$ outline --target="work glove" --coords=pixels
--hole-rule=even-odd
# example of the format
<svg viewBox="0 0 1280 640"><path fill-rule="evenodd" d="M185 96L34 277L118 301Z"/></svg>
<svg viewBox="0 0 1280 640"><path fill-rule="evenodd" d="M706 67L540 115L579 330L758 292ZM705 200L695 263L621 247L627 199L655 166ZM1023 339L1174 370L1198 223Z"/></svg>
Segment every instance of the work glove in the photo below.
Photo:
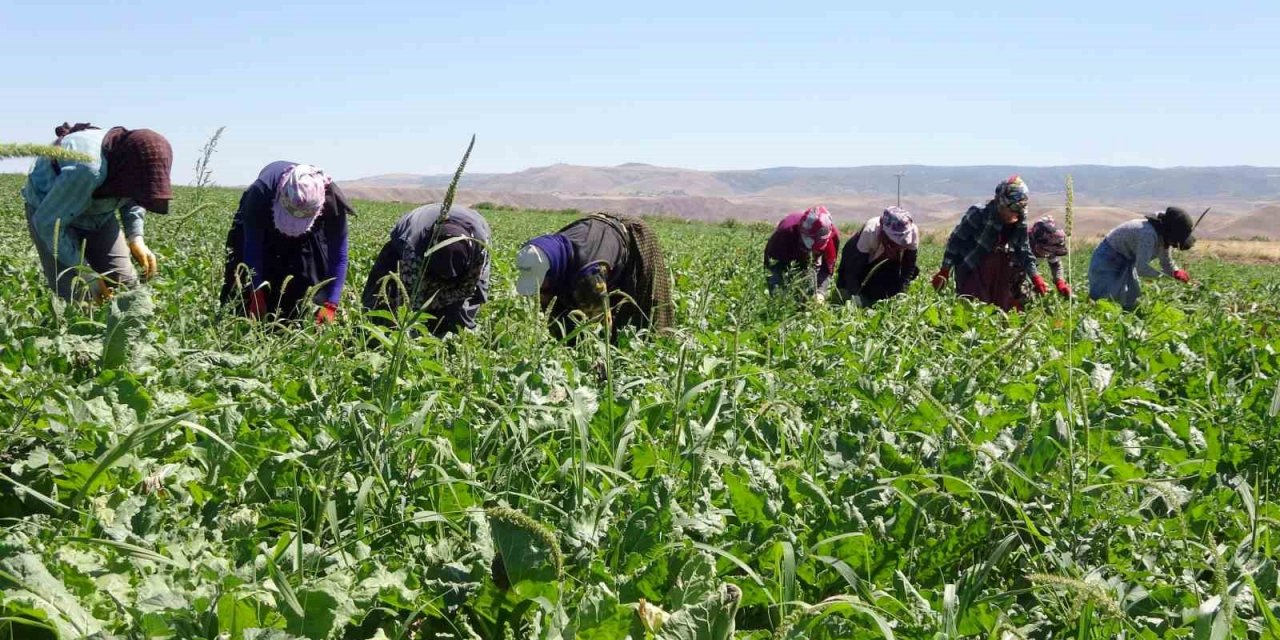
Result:
<svg viewBox="0 0 1280 640"><path fill-rule="evenodd" d="M253 291L246 296L245 306L248 317L258 319L266 315L267 311L267 304L265 291L259 289Z"/></svg>
<svg viewBox="0 0 1280 640"><path fill-rule="evenodd" d="M1181 282L1185 283L1189 283L1190 277L1187 271L1179 269L1174 271L1173 277Z"/></svg>
<svg viewBox="0 0 1280 640"><path fill-rule="evenodd" d="M935 290L941 291L945 285L950 275L950 268L944 267L938 271L932 279L932 285Z"/></svg>
<svg viewBox="0 0 1280 640"><path fill-rule="evenodd" d="M92 302L97 303L103 303L112 299L114 292L104 277L98 277L89 284L89 288L91 292L89 297Z"/></svg>
<svg viewBox="0 0 1280 640"><path fill-rule="evenodd" d="M317 311L315 321L318 326L333 323L336 319L337 304L332 302L325 302Z"/></svg>
<svg viewBox="0 0 1280 640"><path fill-rule="evenodd" d="M1044 295L1048 293L1048 287L1043 277L1039 273L1032 276L1031 280L1035 290L1038 295Z"/></svg>
<svg viewBox="0 0 1280 640"><path fill-rule="evenodd" d="M128 240L127 245L134 259L140 265L143 279L148 280L155 276L157 271L157 259L155 255L147 246L142 236L138 236Z"/></svg>
<svg viewBox="0 0 1280 640"><path fill-rule="evenodd" d="M1055 285L1058 292L1064 297L1070 298L1072 295L1072 290L1069 284L1063 279L1060 278L1055 280Z"/></svg>
<svg viewBox="0 0 1280 640"><path fill-rule="evenodd" d="M815 294L813 298L815 305L822 306L826 301L826 297L825 293L820 292Z"/></svg>

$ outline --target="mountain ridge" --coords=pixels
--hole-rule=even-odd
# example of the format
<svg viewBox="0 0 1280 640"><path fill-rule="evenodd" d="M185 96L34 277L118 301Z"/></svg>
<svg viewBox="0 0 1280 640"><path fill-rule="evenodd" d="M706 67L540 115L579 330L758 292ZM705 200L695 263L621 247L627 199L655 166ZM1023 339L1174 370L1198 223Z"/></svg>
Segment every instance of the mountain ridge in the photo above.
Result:
<svg viewBox="0 0 1280 640"><path fill-rule="evenodd" d="M1062 216L1066 175L1073 176L1076 208L1075 227L1083 236L1104 233L1117 223L1176 203L1194 211L1210 205L1214 210L1199 232L1206 237L1280 237L1280 168L1247 166L1154 168L1138 166L1070 165L1019 168L1007 165L977 165L957 167L922 165L883 165L837 168L775 167L763 169L707 171L634 163L600 167L560 163L508 173L464 174L458 202L483 202L529 209L607 210L636 215L665 215L698 220L772 221L785 213L823 202L842 225L868 218L897 201L896 175L903 172L902 204L925 230L946 230L970 206L988 201L997 182L1016 172L1023 176L1032 191L1031 218L1047 215ZM384 174L341 183L348 194L365 199L427 202L439 200L452 175Z"/></svg>
<svg viewBox="0 0 1280 640"><path fill-rule="evenodd" d="M1135 165L1116 166L1092 164L1019 167L1008 165L937 166L933 165L872 165L853 167L804 167L782 166L757 169L703 170L630 163L607 167L560 163L507 173L480 173L464 176L464 185L475 190L526 193L547 193L580 196L682 196L743 197L763 195L791 196L870 195L895 194L897 173L903 173L903 193L980 197L1006 176L1017 172L1027 181L1034 193L1061 193L1067 174L1075 177L1077 197L1101 203L1167 198L1216 198L1280 200L1280 167L1239 166L1154 168ZM437 188L446 186L451 175L383 174L354 180L350 184L404 187Z"/></svg>

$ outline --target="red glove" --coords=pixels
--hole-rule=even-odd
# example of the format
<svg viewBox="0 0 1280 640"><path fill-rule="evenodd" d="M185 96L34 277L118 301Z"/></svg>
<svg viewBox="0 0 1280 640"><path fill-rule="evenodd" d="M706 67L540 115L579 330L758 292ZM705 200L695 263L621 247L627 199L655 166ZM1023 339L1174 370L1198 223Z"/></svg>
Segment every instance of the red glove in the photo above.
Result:
<svg viewBox="0 0 1280 640"><path fill-rule="evenodd" d="M1032 282L1037 294L1044 295L1048 293L1048 287L1043 277L1039 274L1032 275Z"/></svg>
<svg viewBox="0 0 1280 640"><path fill-rule="evenodd" d="M1188 283L1190 279L1188 272L1184 270L1179 269L1174 271L1173 276L1176 279L1184 283Z"/></svg>
<svg viewBox="0 0 1280 640"><path fill-rule="evenodd" d="M316 325L322 325L334 322L336 318L337 305L332 302L325 302L317 312L316 317Z"/></svg>
<svg viewBox="0 0 1280 640"><path fill-rule="evenodd" d="M945 285L950 275L950 269L946 267L942 267L939 271L932 279L932 285L935 290L941 291Z"/></svg>
<svg viewBox="0 0 1280 640"><path fill-rule="evenodd" d="M267 309L267 305L265 291L260 289L252 291L247 297L245 304L247 315L251 318L257 319L266 315Z"/></svg>
<svg viewBox="0 0 1280 640"><path fill-rule="evenodd" d="M1060 278L1055 280L1055 285L1057 290L1062 296L1070 298L1072 295L1072 290L1069 284L1063 279Z"/></svg>

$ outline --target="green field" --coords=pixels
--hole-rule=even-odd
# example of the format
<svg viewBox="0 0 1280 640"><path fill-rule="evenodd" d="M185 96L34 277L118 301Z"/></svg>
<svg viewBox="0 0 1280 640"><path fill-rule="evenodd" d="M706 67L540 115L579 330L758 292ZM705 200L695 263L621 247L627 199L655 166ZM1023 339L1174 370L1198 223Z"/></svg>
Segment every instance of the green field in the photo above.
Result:
<svg viewBox="0 0 1280 640"><path fill-rule="evenodd" d="M386 232L408 205L359 202L351 236L352 266L338 326L271 327L231 316L217 307L224 236L239 193L206 190L214 205L192 214L196 193L181 189L170 217L148 216L148 242L161 257L161 274L148 289L155 311L66 308L43 285L23 216L19 175L0 180L0 638L558 638L700 640L735 638L1280 638L1276 537L1280 469L1275 396L1280 375L1280 269L1183 259L1199 286L1150 282L1138 311L1051 298L1011 317L928 288L942 248L924 246L921 278L905 296L871 310L796 307L767 298L761 261L767 227L656 222L676 278L677 332L606 347L597 328L569 347L550 338L531 302L514 297L512 258L522 241L570 221L569 214L494 211L495 282L477 331L444 340L377 336L355 300ZM1076 255L1070 268L1082 293L1087 255ZM643 623L657 608L670 616L655 634ZM843 227L872 213L833 212Z"/></svg>

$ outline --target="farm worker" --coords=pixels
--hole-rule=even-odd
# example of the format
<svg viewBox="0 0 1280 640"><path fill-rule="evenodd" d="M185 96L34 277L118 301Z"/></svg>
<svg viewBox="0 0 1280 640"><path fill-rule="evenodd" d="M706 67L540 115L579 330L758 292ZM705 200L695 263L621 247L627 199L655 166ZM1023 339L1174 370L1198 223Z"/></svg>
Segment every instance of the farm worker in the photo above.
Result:
<svg viewBox="0 0 1280 640"><path fill-rule="evenodd" d="M478 309L487 301L490 276L490 257L486 246L492 238L488 222L475 210L455 205L441 218L441 203L421 206L403 215L392 229L388 240L377 257L362 294L362 303L367 310L380 309L396 310L408 299L415 310L424 306L434 319L430 323L431 332L438 336L475 327ZM399 282L388 276L398 274Z"/></svg>
<svg viewBox="0 0 1280 640"><path fill-rule="evenodd" d="M1063 297L1071 297L1073 291L1065 278L1061 258L1068 254L1067 238L1064 230L1058 228L1052 216L1042 216L1030 229L1030 242L1032 251L1037 259L1046 259L1057 290Z"/></svg>
<svg viewBox="0 0 1280 640"><path fill-rule="evenodd" d="M657 236L645 222L637 218L604 213L596 213L571 223L555 233L536 237L524 244L518 252L516 262L518 273L516 288L520 295L530 296L539 294L543 309L549 308L551 321L561 331L568 333L574 325L570 313L578 310L590 318L602 318L605 305L609 305L615 337L617 329L626 326L659 330L671 327L673 322L670 280Z"/></svg>
<svg viewBox="0 0 1280 640"><path fill-rule="evenodd" d="M997 306L1003 310L1021 309L1023 301L1023 282L1029 279L1036 293L1042 296L1048 292L1047 284L1038 272L1036 259L1030 246L1025 216L1029 198L1029 191L1024 181L1015 174L998 184L995 190L995 197L984 206L971 206L951 234L945 249L941 268L932 280L934 288L940 290L944 287L954 267L956 274L956 290L959 295L974 298Z"/></svg>
<svg viewBox="0 0 1280 640"><path fill-rule="evenodd" d="M1168 252L1173 246L1188 251L1195 243L1192 220L1184 209L1177 207L1168 207L1164 212L1123 223L1109 232L1093 253L1089 268L1090 298L1094 300L1105 298L1115 301L1128 311L1135 308L1141 292L1138 276L1159 277L1161 273L1185 283L1190 281L1189 273L1178 268ZM1157 271L1148 264L1155 259L1159 259L1161 270Z"/></svg>
<svg viewBox="0 0 1280 640"><path fill-rule="evenodd" d="M243 193L226 240L228 253L221 296L223 304L242 298L245 312L250 318L261 318L273 313L294 318L304 310L303 299L311 292L311 301L319 306L314 317L318 325L334 321L345 282L348 263L348 216L354 213L337 184L318 167L278 160L266 166L252 185Z"/></svg>
<svg viewBox="0 0 1280 640"><path fill-rule="evenodd" d="M919 231L908 211L894 206L885 209L882 214L867 221L843 250L837 277L837 287L846 299L856 299L861 306L865 307L903 292L919 272L917 266Z"/></svg>
<svg viewBox="0 0 1280 640"><path fill-rule="evenodd" d="M796 277L805 277L804 294L813 296L814 301L820 303L825 301L834 271L839 250L839 234L825 206L818 205L801 212L794 212L787 215L781 220L766 244L763 262L770 273L767 280L768 292L773 293L780 287L788 286Z"/></svg>
<svg viewBox="0 0 1280 640"><path fill-rule="evenodd" d="M118 126L104 131L87 123L63 124L55 129L57 146L89 156L89 161L38 159L33 165L22 190L29 232L39 256L46 281L63 299L108 298L113 288L134 286L139 279L129 256L138 262L146 279L156 275L157 258L144 242L144 211L167 214L172 196L170 177L173 156L169 142L160 134L148 129L129 130Z"/></svg>

